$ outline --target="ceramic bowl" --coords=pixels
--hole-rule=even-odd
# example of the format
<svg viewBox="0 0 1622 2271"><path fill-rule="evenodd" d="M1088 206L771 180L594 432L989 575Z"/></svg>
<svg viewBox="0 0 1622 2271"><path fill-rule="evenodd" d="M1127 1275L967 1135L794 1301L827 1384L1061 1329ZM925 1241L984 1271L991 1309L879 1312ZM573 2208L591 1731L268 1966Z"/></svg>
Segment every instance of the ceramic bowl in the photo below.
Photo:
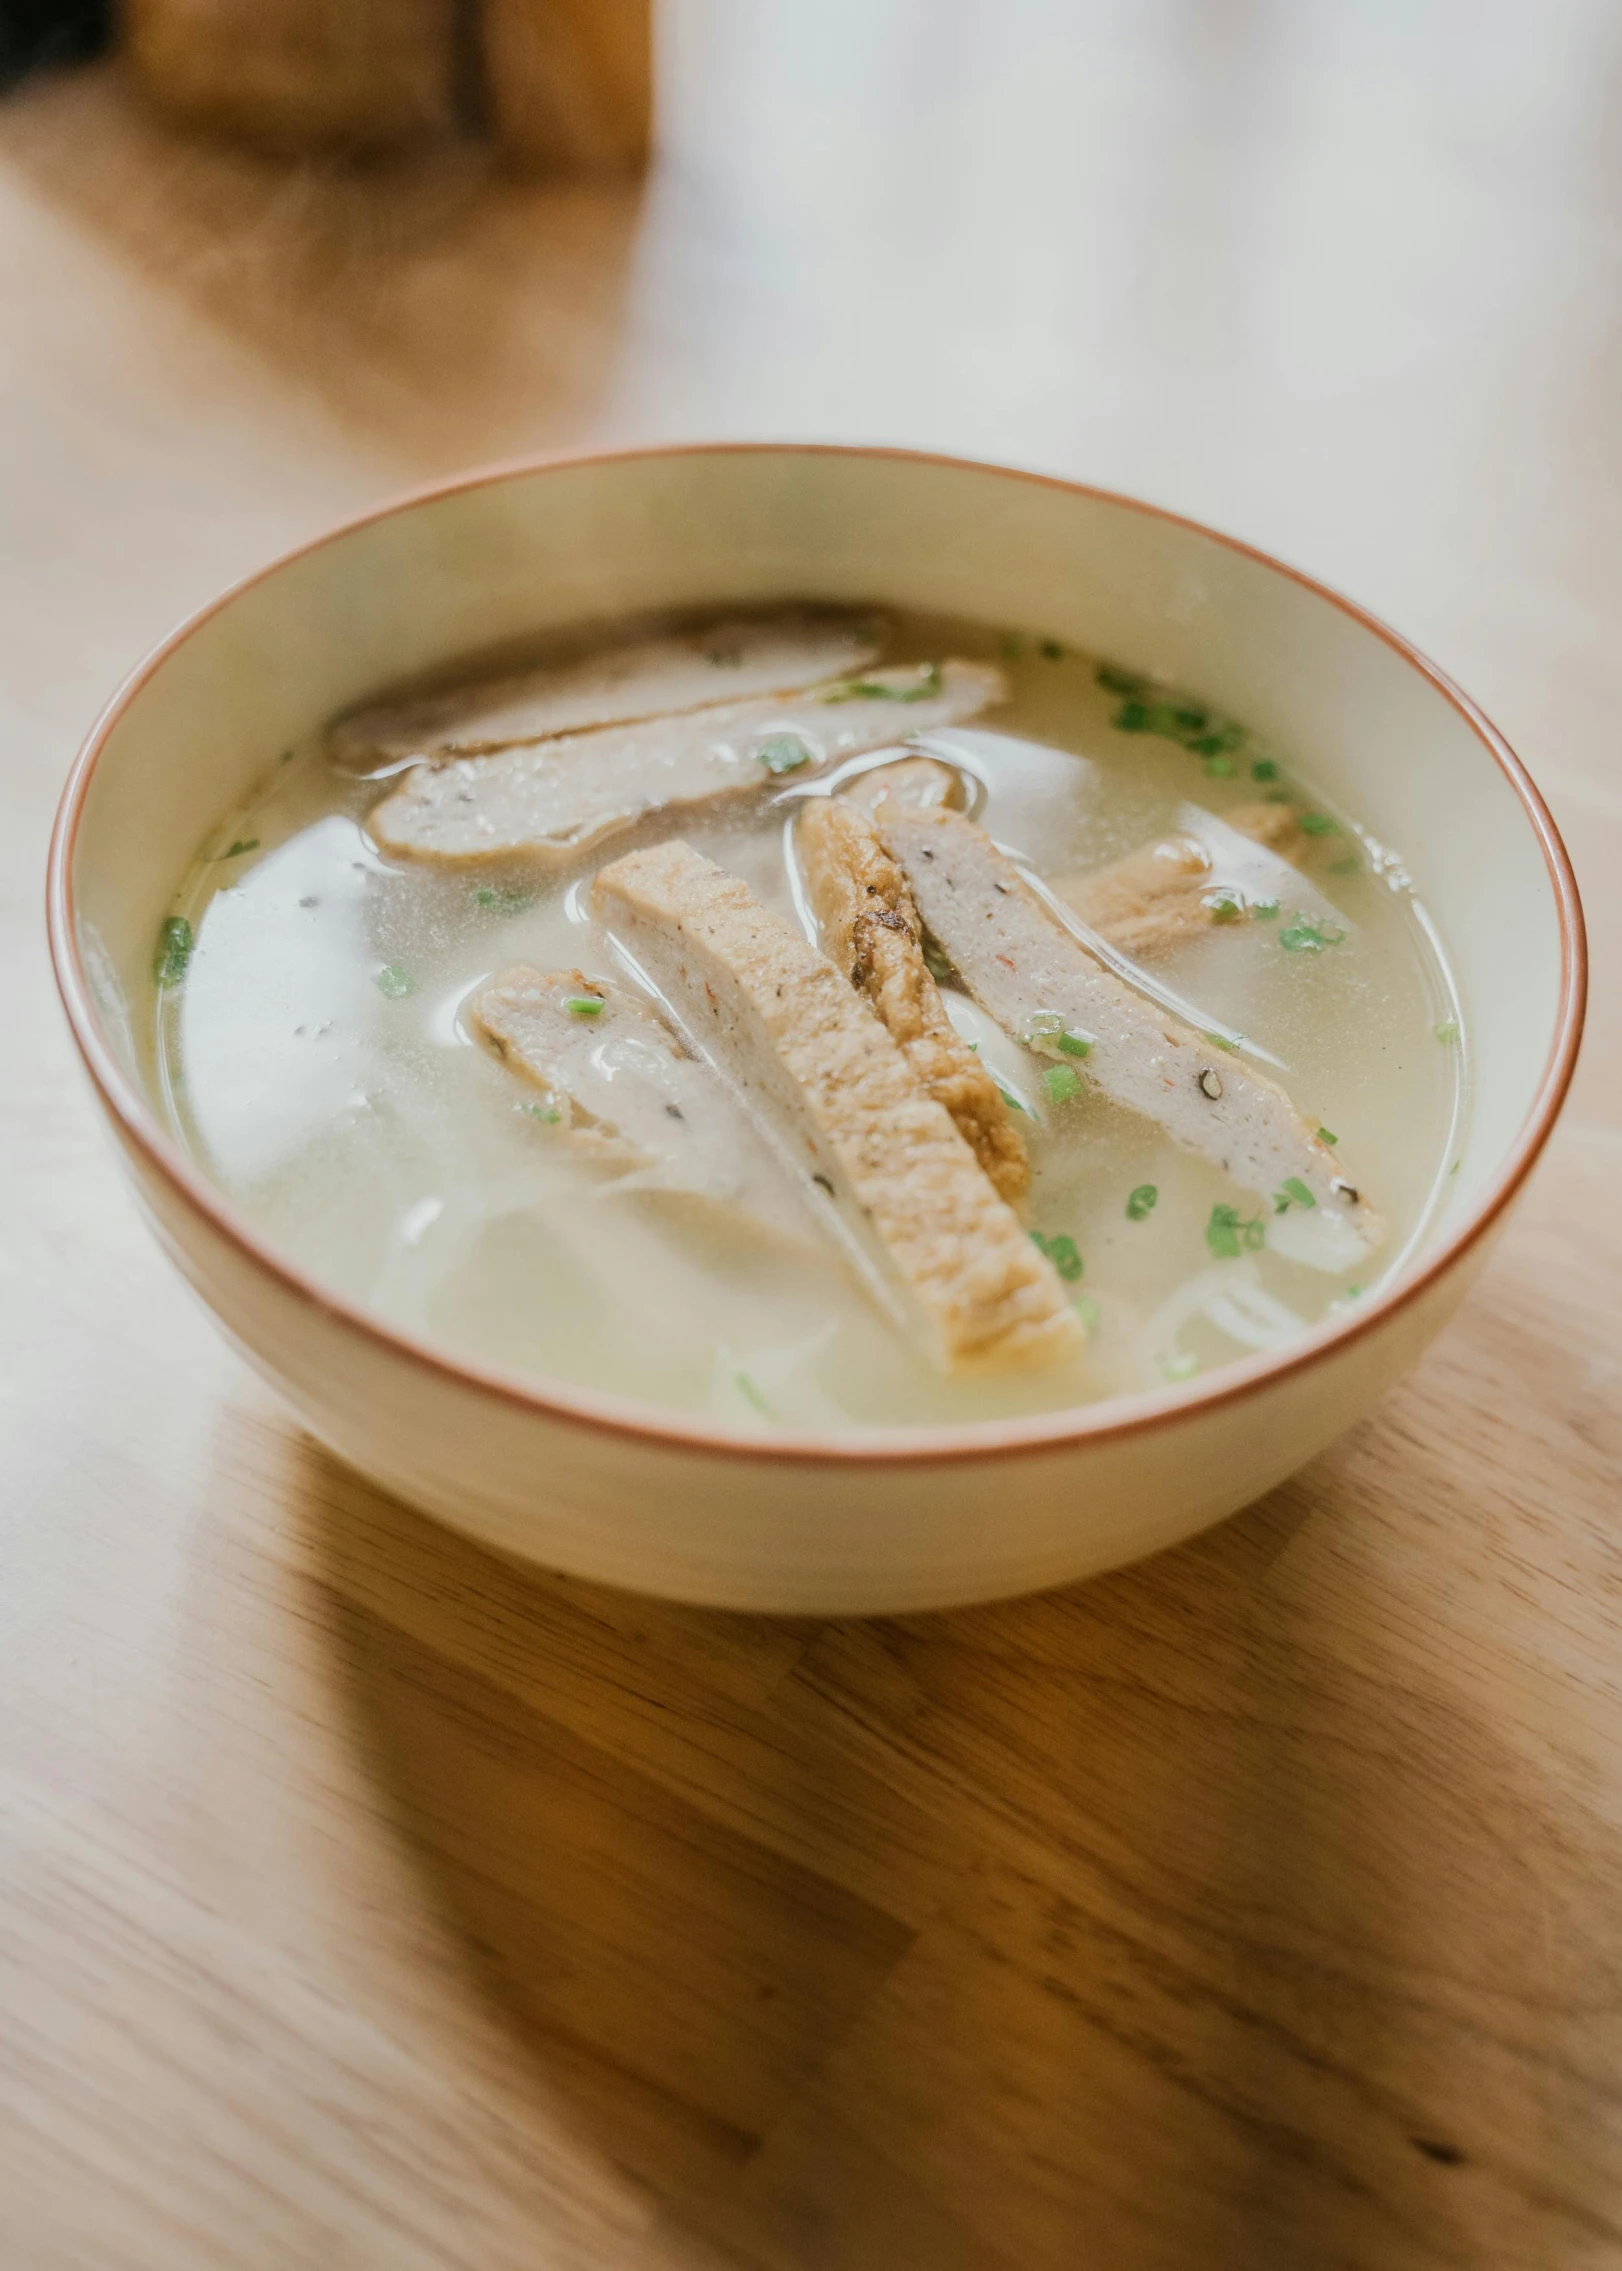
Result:
<svg viewBox="0 0 1622 2271"><path fill-rule="evenodd" d="M180 629L129 680L98 723L70 776L53 845L49 913L56 971L77 1042L140 1199L167 1251L238 1346L326 1445L396 1493L499 1548L587 1578L716 1605L798 1612L890 1611L967 1602L1073 1580L1183 1539L1270 1489L1369 1409L1457 1308L1551 1130L1573 1070L1584 1004L1584 937L1570 866L1545 807L1512 752L1471 702L1404 641L1331 592L1243 545L1130 499L995 467L897 452L771 445L632 451L478 472L365 516L248 579ZM1448 1207L1403 1269L1351 1311L1290 1345L1164 1392L1031 1418L861 1437L742 1439L706 1423L482 1366L391 1326L282 1257L175 1146L156 1108L136 1035L158 926L204 827L239 802L272 753L373 687L507 637L620 610L808 596L870 600L1030 627L1191 687L1309 760L1314 780L1405 853L1454 962L1473 1036L1471 1131Z"/></svg>

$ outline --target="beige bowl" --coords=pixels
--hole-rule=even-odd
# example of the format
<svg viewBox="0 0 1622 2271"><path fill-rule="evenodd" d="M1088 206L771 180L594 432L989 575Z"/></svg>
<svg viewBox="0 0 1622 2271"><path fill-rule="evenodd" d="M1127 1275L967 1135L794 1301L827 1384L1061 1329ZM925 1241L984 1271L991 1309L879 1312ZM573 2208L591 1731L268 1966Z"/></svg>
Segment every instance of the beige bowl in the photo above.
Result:
<svg viewBox="0 0 1622 2271"><path fill-rule="evenodd" d="M1264 1493L1362 1415L1439 1330L1465 1293L1550 1131L1574 1068L1586 989L1583 925L1570 867L1549 815L1512 752L1470 702L1407 644L1343 600L1248 548L1128 499L991 467L895 452L786 446L720 446L618 453L471 475L354 522L243 583L173 635L119 692L80 755L64 796L50 863L50 927L58 980L78 1044L157 1235L237 1345L333 1450L393 1490L497 1547L591 1578L701 1602L796 1612L869 1612L961 1603L1072 1580L1173 1543ZM719 1427L469 1363L342 1298L272 1249L164 1132L133 1038L159 923L205 825L239 803L271 753L376 685L511 635L617 610L812 595L1019 622L1194 688L1309 759L1314 779L1405 852L1452 956L1474 1037L1471 1135L1447 1210L1403 1269L1345 1318L1183 1388L1035 1418L824 1441L737 1439Z"/></svg>

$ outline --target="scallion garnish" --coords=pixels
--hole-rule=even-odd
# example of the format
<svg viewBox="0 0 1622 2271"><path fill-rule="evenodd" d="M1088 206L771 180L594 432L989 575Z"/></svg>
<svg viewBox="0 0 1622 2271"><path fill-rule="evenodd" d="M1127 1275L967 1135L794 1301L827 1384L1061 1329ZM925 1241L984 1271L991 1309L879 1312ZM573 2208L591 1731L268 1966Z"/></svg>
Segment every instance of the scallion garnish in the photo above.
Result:
<svg viewBox="0 0 1622 2271"><path fill-rule="evenodd" d="M386 998L392 1000L406 997L417 990L415 982L402 965L387 965L374 974L374 984Z"/></svg>
<svg viewBox="0 0 1622 2271"><path fill-rule="evenodd" d="M1313 1194L1299 1177L1290 1177L1285 1179L1280 1191L1274 1195L1275 1213L1284 1213L1292 1203L1308 1210L1315 1209L1317 1203Z"/></svg>
<svg viewBox="0 0 1622 2271"><path fill-rule="evenodd" d="M1067 1282L1075 1282L1083 1276L1084 1262L1074 1238L1068 1234L1059 1234L1049 1237L1033 1229L1028 1234L1032 1242L1052 1263L1058 1275Z"/></svg>
<svg viewBox="0 0 1622 2271"><path fill-rule="evenodd" d="M558 1124L561 1118L560 1112L556 1107L549 1108L539 1104L526 1104L521 1107L525 1112L547 1124Z"/></svg>
<svg viewBox="0 0 1622 2271"><path fill-rule="evenodd" d="M481 908L499 912L505 916L513 916L523 911L533 904L536 896L535 892L509 887L493 887L483 886L475 889L473 897Z"/></svg>
<svg viewBox="0 0 1622 2271"><path fill-rule="evenodd" d="M1361 862L1357 854L1350 854L1330 864L1327 872L1332 876L1344 877L1359 873L1361 866Z"/></svg>
<svg viewBox="0 0 1622 2271"><path fill-rule="evenodd" d="M1064 649L1059 642L1049 637L1039 641L1039 652L1043 659L1051 662L1063 659Z"/></svg>
<svg viewBox="0 0 1622 2271"><path fill-rule="evenodd" d="M1213 923L1226 924L1239 920L1244 910L1242 901L1230 891L1222 890L1207 895L1203 903Z"/></svg>
<svg viewBox="0 0 1622 2271"><path fill-rule="evenodd" d="M1317 1139L1332 1147L1338 1144L1338 1135L1321 1125L1316 1130Z"/></svg>
<svg viewBox="0 0 1622 2271"><path fill-rule="evenodd" d="M1460 1026L1457 1018L1446 1018L1434 1027L1435 1037L1441 1042L1447 1045L1456 1044L1460 1037Z"/></svg>
<svg viewBox="0 0 1622 2271"><path fill-rule="evenodd" d="M1090 1038L1068 1031L1062 1016L1058 1012L1040 1011L1032 1014L1021 1036L1025 1045L1040 1054L1049 1055L1061 1054L1076 1058L1084 1058L1090 1054L1092 1044Z"/></svg>
<svg viewBox="0 0 1622 2271"><path fill-rule="evenodd" d="M1309 812L1300 814L1298 824L1304 833L1316 837L1338 832L1340 824L1330 816L1319 812Z"/></svg>
<svg viewBox="0 0 1622 2271"><path fill-rule="evenodd" d="M1259 1215L1248 1220L1242 1219L1233 1205L1219 1202L1213 1206L1205 1234L1208 1247L1215 1258L1237 1258L1243 1249L1255 1250L1265 1244L1265 1224Z"/></svg>
<svg viewBox="0 0 1622 2271"><path fill-rule="evenodd" d="M1279 767L1274 760L1264 758L1253 761L1250 767L1250 775L1253 780L1262 783L1276 781L1279 776Z"/></svg>
<svg viewBox="0 0 1622 2271"><path fill-rule="evenodd" d="M1344 931L1318 922L1303 912L1298 911L1291 924L1278 933L1278 942L1285 951L1317 953L1343 942L1346 935Z"/></svg>
<svg viewBox="0 0 1622 2271"><path fill-rule="evenodd" d="M756 756L771 774L780 775L799 769L812 761L812 750L800 735L785 731L766 736L757 746Z"/></svg>
<svg viewBox="0 0 1622 2271"><path fill-rule="evenodd" d="M195 943L192 927L186 917L172 916L165 919L160 930L158 947L154 965L155 978L160 986L176 986L184 980Z"/></svg>
<svg viewBox="0 0 1622 2271"><path fill-rule="evenodd" d="M1204 770L1207 776L1213 778L1225 778L1234 776L1235 767L1231 759L1221 754L1207 755L1204 762Z"/></svg>
<svg viewBox="0 0 1622 2271"><path fill-rule="evenodd" d="M1274 898L1262 898L1252 902L1251 913L1257 921L1270 921L1276 918L1280 910L1278 900Z"/></svg>
<svg viewBox="0 0 1622 2271"><path fill-rule="evenodd" d="M1096 665L1094 673L1095 682L1104 690L1126 697L1141 695L1144 690L1145 682L1142 677L1105 661Z"/></svg>
<svg viewBox="0 0 1622 2271"><path fill-rule="evenodd" d="M1143 681L1128 682L1125 674L1115 674L1107 680L1099 671L1099 682L1127 696L1111 720L1118 731L1150 733L1173 741L1190 752L1207 760L1207 770L1216 777L1228 777L1235 769L1228 753L1240 749L1246 738L1245 729L1231 721L1217 720L1205 707L1173 698L1150 699L1150 687Z"/></svg>
<svg viewBox="0 0 1622 2271"><path fill-rule="evenodd" d="M260 848L260 838L233 841L224 855L223 859L233 859Z"/></svg>
<svg viewBox="0 0 1622 2271"><path fill-rule="evenodd" d="M605 1004L602 997L581 995L566 998L563 1005L570 1015L581 1018L595 1018L601 1014Z"/></svg>
<svg viewBox="0 0 1622 2271"><path fill-rule="evenodd" d="M1096 1330L1101 1318L1100 1306L1094 1297L1084 1291L1073 1295L1071 1305L1083 1328L1089 1334Z"/></svg>
<svg viewBox="0 0 1622 2271"><path fill-rule="evenodd" d="M918 702L939 694L942 687L942 672L939 662L929 662L920 666L919 680L914 687L898 687L871 679L858 679L846 681L825 690L819 698L827 705L863 699Z"/></svg>
<svg viewBox="0 0 1622 2271"><path fill-rule="evenodd" d="M1020 635L1013 632L1004 635L1000 643L1000 656L1005 662L1016 663L1023 659L1025 651L1025 639Z"/></svg>
<svg viewBox="0 0 1622 2271"><path fill-rule="evenodd" d="M1158 1361L1163 1376L1170 1383L1179 1383L1194 1377L1199 1369L1198 1359L1189 1352L1169 1352L1161 1356Z"/></svg>
<svg viewBox="0 0 1622 2271"><path fill-rule="evenodd" d="M1003 1101L1010 1109L1028 1116L1028 1109L1019 1097L994 1076L994 1082Z"/></svg>
<svg viewBox="0 0 1622 2271"><path fill-rule="evenodd" d="M1056 1065L1048 1068L1042 1075L1043 1085L1051 1101L1057 1104L1071 1100L1081 1091L1083 1084L1080 1075L1068 1066Z"/></svg>
<svg viewBox="0 0 1622 2271"><path fill-rule="evenodd" d="M1205 1033L1203 1037L1216 1047L1230 1053L1237 1053L1238 1041L1213 1031Z"/></svg>
<svg viewBox="0 0 1622 2271"><path fill-rule="evenodd" d="M737 1385L746 1399L761 1416L769 1420L775 1418L773 1411L759 1388L747 1372L740 1370L735 1375Z"/></svg>
<svg viewBox="0 0 1622 2271"><path fill-rule="evenodd" d="M1158 1188L1150 1183L1134 1188L1127 1199L1125 1211L1128 1219L1135 1222L1145 1220L1158 1202Z"/></svg>

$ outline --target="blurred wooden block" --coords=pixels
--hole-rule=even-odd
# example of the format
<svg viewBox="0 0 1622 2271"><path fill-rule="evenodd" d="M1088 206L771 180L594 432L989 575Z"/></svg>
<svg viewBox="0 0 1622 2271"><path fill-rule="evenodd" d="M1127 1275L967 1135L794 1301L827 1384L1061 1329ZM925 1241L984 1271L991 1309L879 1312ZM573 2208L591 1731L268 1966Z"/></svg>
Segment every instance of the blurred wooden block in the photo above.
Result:
<svg viewBox="0 0 1622 2271"><path fill-rule="evenodd" d="M316 145L362 147L398 144L451 128L456 116L456 0L123 0L123 19L128 47L145 88L166 110L195 124L258 141L300 147Z"/></svg>
<svg viewBox="0 0 1622 2271"><path fill-rule="evenodd" d="M652 0L482 0L486 96L492 133L511 163L527 171L632 172L646 165L652 139Z"/></svg>

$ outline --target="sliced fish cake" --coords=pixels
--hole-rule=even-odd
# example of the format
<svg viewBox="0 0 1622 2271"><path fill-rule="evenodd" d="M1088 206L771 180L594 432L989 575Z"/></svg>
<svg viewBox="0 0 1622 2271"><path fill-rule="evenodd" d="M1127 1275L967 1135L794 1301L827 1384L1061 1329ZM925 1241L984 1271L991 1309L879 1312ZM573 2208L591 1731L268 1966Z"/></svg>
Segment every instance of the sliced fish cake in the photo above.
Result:
<svg viewBox="0 0 1622 2271"><path fill-rule="evenodd" d="M1126 955L1145 960L1167 953L1219 924L1251 919L1243 896L1221 891L1215 884L1210 849L1195 832L1180 829L1093 871L1057 879L1051 887L1091 928ZM1297 810L1286 804L1253 803L1221 814L1221 821L1267 851L1289 857L1305 843Z"/></svg>
<svg viewBox="0 0 1622 2271"><path fill-rule="evenodd" d="M944 1371L993 1371L1044 1365L1077 1351L1083 1335L1057 1274L992 1187L943 1106L929 1094L896 1044L830 961L738 881L678 840L628 855L597 874L592 894L595 911L671 1008L692 1042L716 1063L801 1175L824 1190L852 1242L933 1361Z"/></svg>
<svg viewBox="0 0 1622 2271"><path fill-rule="evenodd" d="M614 1188L684 1192L725 1205L805 1239L816 1235L811 1217L711 1066L692 1055L645 1001L624 985L585 976L578 970L549 972L518 964L501 972L482 988L469 1009L470 1022L495 1055L536 1091L535 1111L583 1158L625 1170Z"/></svg>
<svg viewBox="0 0 1622 2271"><path fill-rule="evenodd" d="M1385 1226L1282 1087L1233 1054L1219 1049L1105 968L1037 897L983 829L958 814L885 805L875 819L882 841L906 872L922 918L981 1007L1007 1031L1113 1100L1152 1119L1180 1144L1210 1160L1249 1192L1276 1199L1293 1179L1309 1194L1299 1211L1313 1218L1311 1241L1293 1220L1285 1238L1294 1256L1335 1270L1381 1243Z"/></svg>
<svg viewBox="0 0 1622 2271"><path fill-rule="evenodd" d="M412 770L372 813L368 825L379 847L398 856L453 866L519 858L556 866L652 812L678 811L760 793L785 778L799 777L840 758L879 748L912 731L965 718L1006 696L1001 674L988 666L950 660L942 665L904 666L819 688L793 699L741 702Z"/></svg>
<svg viewBox="0 0 1622 2271"><path fill-rule="evenodd" d="M838 790L841 797L870 814L887 800L923 808L942 806L961 807L965 797L962 778L953 768L925 755L902 757L859 774Z"/></svg>
<svg viewBox="0 0 1622 2271"><path fill-rule="evenodd" d="M434 694L371 704L338 721L329 731L328 748L339 767L356 772L415 756L438 758L485 753L550 737L768 695L789 693L859 671L878 656L886 627L873 615L799 610L764 618L726 618L687 632L670 633L561 659Z"/></svg>
<svg viewBox="0 0 1622 2271"><path fill-rule="evenodd" d="M1000 1196L1017 1207L1029 1187L1029 1164L1024 1143L996 1082L951 1024L923 955L921 922L903 871L883 848L868 816L840 797L809 799L796 822L795 844L825 951L884 1024L930 1095L944 1106Z"/></svg>

